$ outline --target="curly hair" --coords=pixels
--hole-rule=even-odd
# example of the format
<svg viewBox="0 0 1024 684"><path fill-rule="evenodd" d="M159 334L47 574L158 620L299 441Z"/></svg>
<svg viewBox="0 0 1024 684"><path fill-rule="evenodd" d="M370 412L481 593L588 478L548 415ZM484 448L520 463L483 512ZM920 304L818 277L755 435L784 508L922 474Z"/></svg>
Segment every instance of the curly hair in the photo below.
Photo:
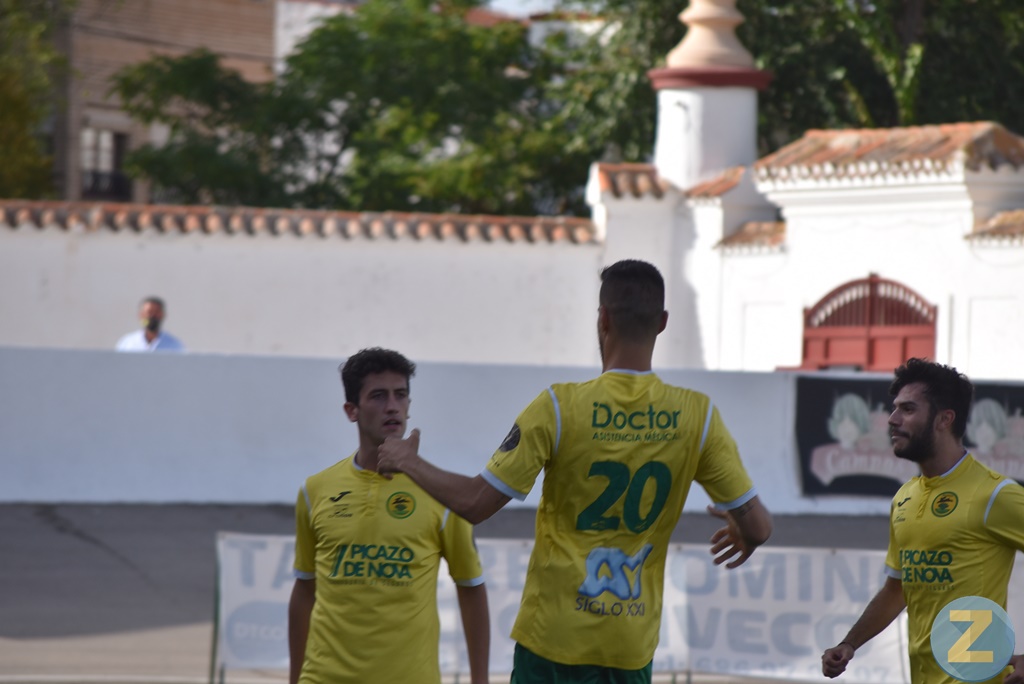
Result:
<svg viewBox="0 0 1024 684"><path fill-rule="evenodd" d="M951 427L953 435L961 439L965 433L969 414L974 394L974 386L968 378L954 368L919 358L912 358L894 370L895 376L889 388L890 397L896 397L902 388L910 384L919 383L924 386L924 393L930 404L930 411L933 416L940 410L953 410L955 417Z"/></svg>

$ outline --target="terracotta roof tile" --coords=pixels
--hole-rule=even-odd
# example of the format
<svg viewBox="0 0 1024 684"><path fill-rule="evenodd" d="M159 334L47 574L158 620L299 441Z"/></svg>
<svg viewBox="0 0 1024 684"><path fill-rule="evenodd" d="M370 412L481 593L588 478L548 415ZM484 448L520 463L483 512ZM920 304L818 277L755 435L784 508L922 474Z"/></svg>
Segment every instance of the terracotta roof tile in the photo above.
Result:
<svg viewBox="0 0 1024 684"><path fill-rule="evenodd" d="M519 19L513 16L503 13L479 7L470 7L465 14L465 20L467 24L488 28L503 23L512 23L529 24L527 20Z"/></svg>
<svg viewBox="0 0 1024 684"><path fill-rule="evenodd" d="M663 197L668 184L660 178L655 167L651 164L633 163L598 163L597 168L600 186L602 192L611 192L614 197L619 198L629 195L635 198L639 198L649 195L659 198Z"/></svg>
<svg viewBox="0 0 1024 684"><path fill-rule="evenodd" d="M234 207L123 204L99 204L83 202L0 200L0 228L90 232L101 231L136 233L149 230L171 234L186 233L267 236L293 235L299 237L386 240L452 240L466 242L594 243L598 240L593 222L589 219L573 217L523 217L385 212L367 213Z"/></svg>
<svg viewBox="0 0 1024 684"><path fill-rule="evenodd" d="M1024 209L998 213L986 222L975 227L974 231L965 236L967 240L1024 243Z"/></svg>
<svg viewBox="0 0 1024 684"><path fill-rule="evenodd" d="M737 186L740 182L746 170L746 167L738 166L726 170L716 177L690 188L686 193L687 197L692 198L711 198L720 197Z"/></svg>
<svg viewBox="0 0 1024 684"><path fill-rule="evenodd" d="M945 170L951 165L961 163L972 171L1009 165L1016 169L1024 165L1024 139L994 122L976 122L883 129L810 130L802 138L759 160L754 166L758 180L794 180L810 178L869 177L892 173L911 174L926 173Z"/></svg>
<svg viewBox="0 0 1024 684"><path fill-rule="evenodd" d="M779 221L771 222L748 222L743 224L739 230L721 240L715 247L729 250L764 249L772 249L781 248L785 240L786 226L785 222Z"/></svg>

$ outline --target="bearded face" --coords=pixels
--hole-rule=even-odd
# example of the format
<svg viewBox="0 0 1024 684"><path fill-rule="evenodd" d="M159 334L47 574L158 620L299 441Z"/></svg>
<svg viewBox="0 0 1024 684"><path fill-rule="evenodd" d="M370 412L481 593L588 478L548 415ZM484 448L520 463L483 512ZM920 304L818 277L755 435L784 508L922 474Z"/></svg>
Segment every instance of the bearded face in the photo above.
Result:
<svg viewBox="0 0 1024 684"><path fill-rule="evenodd" d="M932 408L927 424L919 427L914 432L907 432L903 430L897 430L891 426L889 432L894 454L900 458L914 462L919 463L935 454L935 435L933 427L932 428L936 411Z"/></svg>
<svg viewBox="0 0 1024 684"><path fill-rule="evenodd" d="M934 425L937 411L924 392L924 386L920 383L913 383L902 388L894 401L894 409L889 419L889 434L894 454L898 457L917 463L924 461L935 455L935 430Z"/></svg>

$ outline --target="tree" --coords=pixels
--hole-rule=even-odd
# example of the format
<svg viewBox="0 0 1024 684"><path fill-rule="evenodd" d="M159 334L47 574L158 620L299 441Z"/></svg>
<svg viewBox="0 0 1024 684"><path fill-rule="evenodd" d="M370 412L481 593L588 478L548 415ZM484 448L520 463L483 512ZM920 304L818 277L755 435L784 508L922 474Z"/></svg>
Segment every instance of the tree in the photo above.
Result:
<svg viewBox="0 0 1024 684"><path fill-rule="evenodd" d="M129 113L145 123L161 122L171 128L170 140L163 146L147 145L131 153L126 160L126 171L148 177L165 192L167 200L189 203L246 204L261 206L286 206L290 181L286 168L301 151L296 149L294 137L281 113L274 84L256 84L245 81L239 74L222 68L216 55L204 49L179 57L159 56L123 70L115 76L115 87Z"/></svg>
<svg viewBox="0 0 1024 684"><path fill-rule="evenodd" d="M512 21L485 28L468 24L463 14L474 2L435 5L427 0L369 0L352 12L328 19L299 45L277 82L254 85L223 69L213 53L199 52L177 58L159 57L125 70L116 77L114 88L131 114L142 121L164 123L171 128L170 142L162 147L147 146L128 157L128 170L152 179L158 187L179 201L378 210L458 211L470 213L536 213L540 206L559 213L581 208L579 185L590 159L564 150L557 130L550 127L543 87L555 74L557 63L529 44L525 27Z"/></svg>
<svg viewBox="0 0 1024 684"><path fill-rule="evenodd" d="M1024 74L1024 6L1017 0L766 0L738 0L737 7L746 17L736 34L755 57L758 67L773 72L774 80L759 100L759 150L764 154L797 138L810 128L870 127L994 119L1012 126L1024 112L1024 103L1012 91ZM657 114L645 71L664 64L665 55L685 36L685 28L676 17L686 4L685 0L572 0L571 4L603 16L606 29L574 57L582 65L575 77L601 82L603 99L572 104L586 109L596 128L615 122L618 137L608 136L613 144L603 153L611 159L621 151L625 158L637 161L650 157L654 137L649 126Z"/></svg>
<svg viewBox="0 0 1024 684"><path fill-rule="evenodd" d="M592 161L646 161L651 157L656 123L656 97L646 76L685 35L678 15L686 0L570 0L604 22L591 41L559 34L543 46L531 46L523 25L510 22L487 28L467 24L464 14L477 1L368 0L351 13L328 20L299 46L276 82L255 85L222 68L215 54L200 52L178 58L157 58L123 71L114 88L135 118L169 125L171 140L165 147L146 147L129 156L129 170L152 179L166 199L190 202L379 210L512 214L586 213L581 191ZM746 21L737 29L740 39L775 80L760 97L758 140L763 155L816 128L872 127L989 119L1013 125L1024 115L1024 101L1012 91L1024 76L1024 5L1015 0L737 0Z"/></svg>
<svg viewBox="0 0 1024 684"><path fill-rule="evenodd" d="M53 43L54 31L70 10L70 3L65 0L0 0L0 103L0 146L5 161L0 166L0 197L17 197L34 198L44 196L52 190L52 159L45 153L41 140L41 126L55 106L54 85L65 63Z"/></svg>

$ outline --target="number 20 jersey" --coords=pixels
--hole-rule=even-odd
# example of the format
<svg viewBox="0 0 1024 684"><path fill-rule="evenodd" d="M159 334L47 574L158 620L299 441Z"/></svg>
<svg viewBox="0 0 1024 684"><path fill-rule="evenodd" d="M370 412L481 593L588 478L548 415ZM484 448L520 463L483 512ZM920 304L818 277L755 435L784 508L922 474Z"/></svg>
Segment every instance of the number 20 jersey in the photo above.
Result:
<svg viewBox="0 0 1024 684"><path fill-rule="evenodd" d="M733 440L709 398L701 393L664 384L654 373L611 370L588 382L554 385L542 392L520 415L481 476L509 497L524 499L544 469L543 490L537 513L535 544L512 637L534 653L560 664L642 669L652 660L658 641L667 548L692 482L697 480L719 506L732 509L750 500L755 494Z"/></svg>

